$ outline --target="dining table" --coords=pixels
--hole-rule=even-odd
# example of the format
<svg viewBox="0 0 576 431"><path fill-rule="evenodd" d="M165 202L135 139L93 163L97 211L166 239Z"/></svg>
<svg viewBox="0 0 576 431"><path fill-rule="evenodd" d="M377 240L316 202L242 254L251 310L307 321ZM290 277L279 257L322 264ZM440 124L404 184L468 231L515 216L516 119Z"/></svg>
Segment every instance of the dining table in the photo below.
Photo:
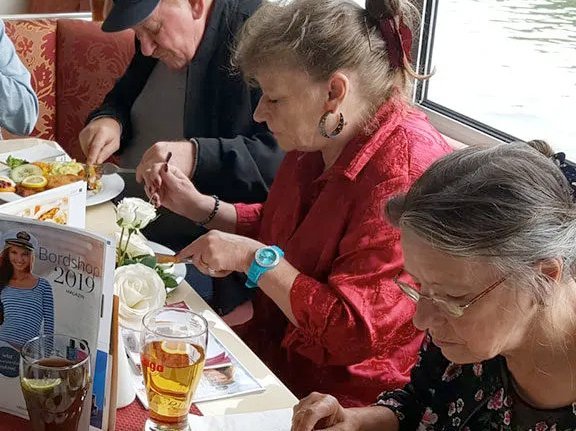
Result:
<svg viewBox="0 0 576 431"><path fill-rule="evenodd" d="M222 344L244 367L258 382L265 391L210 401L199 402L193 406L192 413L204 416L214 416L271 411L278 411L292 407L299 401L290 391L258 357L210 307L184 279L167 297L167 305L185 302L189 309L203 315L208 322L211 331ZM96 205L90 204L86 207L85 230L110 238L120 229L116 223L115 205L109 200ZM140 431L148 413L136 398L129 406L116 410L116 431ZM3 140L1 153L11 152L33 148L44 144L63 152L62 148L55 142L34 138ZM0 412L0 431L26 430L26 421Z"/></svg>
<svg viewBox="0 0 576 431"><path fill-rule="evenodd" d="M184 279L179 285L167 298L167 304L185 302L190 309L201 314L207 319L211 332L221 341L223 345L247 370L260 384L264 388L262 392L236 396L229 398L196 403L199 413L205 416L211 416L258 412L291 408L299 401L289 390L257 356L211 308ZM108 237L113 237L115 231L119 229L116 223L115 207L110 201L97 205L88 207L86 213L86 230L95 233ZM117 409L117 422L122 419L123 409ZM136 407L132 405L125 408L132 413ZM132 403L139 403L137 399Z"/></svg>
<svg viewBox="0 0 576 431"><path fill-rule="evenodd" d="M184 301L189 309L203 315L207 320L210 330L222 344L225 349L255 378L264 390L259 392L234 396L228 398L199 402L192 406L191 413L200 416L221 417L225 415L281 412L291 408L299 401L290 391L274 374L250 349L209 305L203 300L184 279L167 297L167 304L180 304ZM116 224L115 205L109 201L102 204L86 207L86 230L112 239L119 228ZM136 398L132 403L125 407L116 410L114 428L108 427L108 431L142 431L149 413ZM29 428L26 420L0 412L0 431L20 431Z"/></svg>
<svg viewBox="0 0 576 431"><path fill-rule="evenodd" d="M299 401L290 391L250 349L222 319L195 291L184 279L167 297L167 305L185 302L189 309L201 314L207 319L211 331L227 349L263 387L265 391L216 400L200 402L194 405L193 410L198 415L213 416L259 412L286 409L293 407ZM120 229L116 223L115 205L109 200L99 204L86 206L85 221L85 230L110 238ZM116 413L116 430L121 431L141 430L142 426L137 422L144 422L148 414L137 400L125 408L118 409ZM34 138L10 140L10 151L24 150L41 144L45 144L63 152L62 148L57 143ZM0 431L22 430L24 420L0 412Z"/></svg>

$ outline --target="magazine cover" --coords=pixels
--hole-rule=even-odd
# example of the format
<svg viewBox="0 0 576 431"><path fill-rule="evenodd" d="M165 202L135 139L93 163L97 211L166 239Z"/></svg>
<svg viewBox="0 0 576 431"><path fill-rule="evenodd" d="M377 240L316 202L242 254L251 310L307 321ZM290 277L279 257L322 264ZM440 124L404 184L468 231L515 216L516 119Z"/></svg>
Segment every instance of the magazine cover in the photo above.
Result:
<svg viewBox="0 0 576 431"><path fill-rule="evenodd" d="M41 334L65 334L85 341L91 354L91 370L93 381L92 396L86 398L79 429L106 429L108 388L106 387L109 357L115 245L109 240L80 230L63 227L54 224L0 215L0 410L26 418L27 410L20 386L19 373L19 350L25 342Z"/></svg>

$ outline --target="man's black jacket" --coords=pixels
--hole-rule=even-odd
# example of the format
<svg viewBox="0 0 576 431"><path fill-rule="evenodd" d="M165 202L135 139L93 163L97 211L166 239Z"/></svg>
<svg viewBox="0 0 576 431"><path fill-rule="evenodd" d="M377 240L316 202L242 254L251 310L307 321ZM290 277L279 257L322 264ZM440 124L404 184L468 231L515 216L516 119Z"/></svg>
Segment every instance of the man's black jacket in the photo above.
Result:
<svg viewBox="0 0 576 431"><path fill-rule="evenodd" d="M215 0L203 39L194 58L188 66L183 128L186 139L194 138L198 141L197 167L192 179L197 188L204 194L217 194L222 200L232 202L260 202L266 199L267 193L283 154L264 124L255 123L252 116L261 94L258 89L250 88L244 81L239 73L232 70L230 60L235 38L243 24L259 5L261 0ZM136 39L136 54L125 73L105 98L102 106L90 114L88 121L98 116L111 116L118 120L123 128L121 148L129 144L132 134L130 112L133 104L145 85L158 60L141 55L139 43Z"/></svg>

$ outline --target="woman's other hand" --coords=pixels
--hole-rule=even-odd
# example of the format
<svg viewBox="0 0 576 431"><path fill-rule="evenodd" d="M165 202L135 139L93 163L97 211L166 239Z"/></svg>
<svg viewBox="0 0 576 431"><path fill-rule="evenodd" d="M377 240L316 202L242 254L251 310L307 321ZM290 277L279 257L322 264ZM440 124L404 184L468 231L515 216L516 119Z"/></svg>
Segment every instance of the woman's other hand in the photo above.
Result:
<svg viewBox="0 0 576 431"><path fill-rule="evenodd" d="M381 406L374 406L359 408L351 408L345 409L341 406L336 398L332 396L314 392L302 400L295 406L292 421L292 431L310 431L314 430L331 431L399 431L399 422L392 410Z"/></svg>
<svg viewBox="0 0 576 431"><path fill-rule="evenodd" d="M188 177L177 167L166 163L159 163L151 166L150 170L144 173L145 189L148 196L156 207L162 206L178 214L189 218L194 221L200 221L206 218L210 213L214 206L214 199L199 192Z"/></svg>
<svg viewBox="0 0 576 431"><path fill-rule="evenodd" d="M293 410L292 426L291 431L298 431L326 430L335 431L355 431L360 430L354 420L354 416L349 414L339 403L334 396L313 392L298 403Z"/></svg>
<svg viewBox="0 0 576 431"><path fill-rule="evenodd" d="M185 259L191 259L194 265L203 273L213 277L223 277L233 272L246 272L251 264L257 249L265 245L253 239L242 236L223 232L216 230L211 231L200 237L178 253L178 257Z"/></svg>
<svg viewBox="0 0 576 431"><path fill-rule="evenodd" d="M171 158L171 165L176 166L179 170L183 172L186 177L192 177L195 167L196 145L188 141L177 141L175 142L157 142L145 152L137 168L136 179L139 183L146 181L148 174L155 166L162 165L167 159Z"/></svg>

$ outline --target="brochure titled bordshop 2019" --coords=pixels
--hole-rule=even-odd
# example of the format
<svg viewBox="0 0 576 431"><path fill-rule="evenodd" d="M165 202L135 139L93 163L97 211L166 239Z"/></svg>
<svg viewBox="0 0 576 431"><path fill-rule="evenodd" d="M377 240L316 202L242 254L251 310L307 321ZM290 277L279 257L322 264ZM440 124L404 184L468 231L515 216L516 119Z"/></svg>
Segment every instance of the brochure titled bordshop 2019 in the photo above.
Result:
<svg viewBox="0 0 576 431"><path fill-rule="evenodd" d="M41 334L65 334L84 341L90 352L93 384L85 403L79 429L107 430L110 387L111 360L109 354L112 312L115 247L111 240L77 229L4 215L0 215L0 410L27 419L27 410L20 386L19 371L19 351L25 342ZM33 282L25 289L14 282L13 275L16 271L29 271Z"/></svg>

